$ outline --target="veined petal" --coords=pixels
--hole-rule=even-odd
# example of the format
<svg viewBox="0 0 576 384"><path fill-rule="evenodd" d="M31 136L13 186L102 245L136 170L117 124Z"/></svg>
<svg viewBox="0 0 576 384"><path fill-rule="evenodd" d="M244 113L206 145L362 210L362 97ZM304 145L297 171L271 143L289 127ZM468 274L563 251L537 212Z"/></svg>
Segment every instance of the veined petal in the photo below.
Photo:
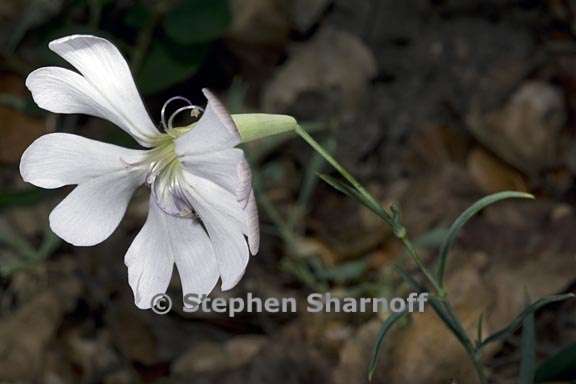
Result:
<svg viewBox="0 0 576 384"><path fill-rule="evenodd" d="M227 290L233 288L244 274L248 261L250 252L244 234L248 232L246 214L236 196L214 183L206 179L184 172L184 178L190 187L187 191L189 199L202 221L208 233L215 253L222 282L222 289Z"/></svg>
<svg viewBox="0 0 576 384"><path fill-rule="evenodd" d="M40 70L32 73L27 81L28 86L36 98L44 102L40 106L54 112L69 113L86 113L109 119L132 135L139 143L145 146L152 146L154 138L159 135L144 106L136 87L127 63L116 47L106 39L88 35L74 35L52 41L49 45L50 49L70 63L83 75L91 90L83 83L81 87L78 79L68 74L65 79L59 82L49 77L54 74L53 69L48 72ZM98 114L78 111L73 108L66 110L55 105L59 100L49 101L45 95L68 93L67 99L69 107L76 107L91 100L97 105L92 107L91 112L98 111ZM68 101L76 96L82 100L75 104ZM70 82L69 86L62 86L66 82Z"/></svg>
<svg viewBox="0 0 576 384"><path fill-rule="evenodd" d="M76 135L64 133L53 133L42 136L33 142L22 155L20 166L20 172L24 180L41 188L56 188L66 185L79 184L103 175L126 170L128 165L141 161L145 155L146 151L134 150L92 140Z"/></svg>
<svg viewBox="0 0 576 384"><path fill-rule="evenodd" d="M253 191L251 191L248 199L246 207L244 209L246 213L247 219L247 233L248 241L251 254L253 255L257 254L259 250L260 240L259 219L257 206L255 196Z"/></svg>
<svg viewBox="0 0 576 384"><path fill-rule="evenodd" d="M240 143L241 139L237 129L232 119L220 101L208 90L204 88L203 92L208 101L206 108L201 118L190 131L175 140L176 152L179 156L204 154L234 147Z"/></svg>
<svg viewBox="0 0 576 384"><path fill-rule="evenodd" d="M244 210L246 219L246 231L245 233L248 238L248 241L251 254L254 255L258 253L260 240L259 223L258 210L252 183L252 176L248 161L239 163L237 169L239 182L237 188L236 195Z"/></svg>
<svg viewBox="0 0 576 384"><path fill-rule="evenodd" d="M207 294L212 291L219 278L218 268L210 240L198 220L179 218L167 215L160 210L151 197L148 217L144 226L131 245L124 260L129 272L129 283L134 293L136 305L142 309L148 309L154 296L165 292L169 284L174 262L176 263L182 285L183 294Z"/></svg>
<svg viewBox="0 0 576 384"><path fill-rule="evenodd" d="M236 148L232 148L221 151L199 155L190 155L184 156L181 160L186 172L191 174L211 181L236 196L237 200L244 209L247 222L245 235L247 235L251 254L256 254L259 249L259 227L257 207L255 198L251 183L252 178L249 166L245 158L242 150Z"/></svg>
<svg viewBox="0 0 576 384"><path fill-rule="evenodd" d="M241 181L239 167L243 167L243 165L246 161L242 150L237 148L230 148L225 150L203 154L193 154L184 156L180 159L182 164L189 173L212 181L228 191L238 196L238 200L241 200L239 188L241 185Z"/></svg>
<svg viewBox="0 0 576 384"><path fill-rule="evenodd" d="M145 175L143 171L133 170L106 174L82 183L73 190L51 213L49 218L51 228L59 237L76 246L89 246L97 244L109 237L116 228L124 215L130 199L136 188L144 182Z"/></svg>

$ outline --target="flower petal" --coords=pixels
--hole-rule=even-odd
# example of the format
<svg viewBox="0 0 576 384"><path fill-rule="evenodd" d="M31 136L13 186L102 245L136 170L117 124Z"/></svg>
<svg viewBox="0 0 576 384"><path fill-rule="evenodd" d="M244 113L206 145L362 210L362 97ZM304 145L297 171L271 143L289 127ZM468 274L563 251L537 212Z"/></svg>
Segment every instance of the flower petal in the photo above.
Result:
<svg viewBox="0 0 576 384"><path fill-rule="evenodd" d="M246 207L244 209L246 213L247 217L247 233L248 241L251 254L254 255L258 253L259 249L260 239L259 222L258 211L255 196L253 191L251 191L248 200Z"/></svg>
<svg viewBox="0 0 576 384"><path fill-rule="evenodd" d="M247 221L246 232L249 242L251 255L257 254L259 247L259 227L257 207L251 183L251 172L242 150L236 148L232 148L221 151L199 155L189 155L182 157L181 161L184 166L187 173L209 180L236 196L237 200L241 205L246 213L245 217Z"/></svg>
<svg viewBox="0 0 576 384"><path fill-rule="evenodd" d="M239 165L246 162L242 149L230 148L225 150L198 155L189 155L181 157L181 164L185 167L186 171L192 174L209 180L217 184L231 193L237 194L241 182L239 170Z"/></svg>
<svg viewBox="0 0 576 384"><path fill-rule="evenodd" d="M27 80L27 85L42 108L59 113L85 113L108 119L129 133L141 144L145 146L152 146L155 137L159 135L144 106L136 87L127 63L116 47L106 39L88 35L74 35L52 41L48 47L74 66L84 77L85 83L80 82L81 76L74 77L68 73L59 82L55 76L65 74L52 68L43 68L32 73ZM49 95L66 95L66 107L57 107L58 99L50 101ZM79 98L78 103L70 102L75 98ZM86 105L90 103L95 104L90 108Z"/></svg>
<svg viewBox="0 0 576 384"><path fill-rule="evenodd" d="M57 235L66 241L77 246L89 246L97 244L103 241L111 235L123 217L131 197L137 187L144 183L144 172L136 171L125 171L106 174L82 183L73 190L50 214L50 226Z"/></svg>
<svg viewBox="0 0 576 384"><path fill-rule="evenodd" d="M246 214L236 196L214 183L206 179L184 172L184 176L190 188L186 190L193 206L200 217L209 235L215 253L222 282L222 290L227 290L233 288L244 274L250 254L244 234L248 232Z"/></svg>
<svg viewBox="0 0 576 384"><path fill-rule="evenodd" d="M205 111L200 119L190 131L175 140L176 148L176 153L181 156L188 155L195 155L218 151L234 147L240 143L241 139L237 129L232 119L220 101L208 90L204 88L203 92L208 101Z"/></svg>
<svg viewBox="0 0 576 384"><path fill-rule="evenodd" d="M259 223L258 211L254 191L252 185L252 174L248 163L245 159L238 163L237 166L238 183L236 187L236 195L244 210L247 223L247 230L245 233L248 238L248 241L251 254L254 255L258 253L260 240Z"/></svg>
<svg viewBox="0 0 576 384"><path fill-rule="evenodd" d="M125 260L129 273L129 281L134 293L136 305L142 309L149 309L153 296L165 292L169 284L174 262L176 263L182 285L183 294L207 294L212 291L219 278L218 268L210 240L200 223L196 220L179 218L167 215L162 212L151 197L149 214L146 223L133 242L126 255Z"/></svg>
<svg viewBox="0 0 576 384"><path fill-rule="evenodd" d="M41 188L57 188L65 185L78 184L103 175L126 170L128 165L142 160L145 155L145 151L127 149L117 146L92 140L76 135L64 133L53 133L42 136L33 142L22 155L20 166L20 172L24 180Z"/></svg>

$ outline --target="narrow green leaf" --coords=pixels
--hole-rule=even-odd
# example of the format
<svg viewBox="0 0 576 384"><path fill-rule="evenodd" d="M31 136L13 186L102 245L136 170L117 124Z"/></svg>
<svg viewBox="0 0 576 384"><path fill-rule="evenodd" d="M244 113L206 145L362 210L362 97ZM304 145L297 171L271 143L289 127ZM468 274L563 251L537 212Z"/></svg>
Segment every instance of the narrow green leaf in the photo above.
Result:
<svg viewBox="0 0 576 384"><path fill-rule="evenodd" d="M405 317L409 313L406 311L402 312L396 312L391 314L383 323L381 327L374 346L371 358L369 365L369 370L368 375L369 381L371 381L378 364L380 352L383 345L384 340L386 336L394 324L401 319Z"/></svg>
<svg viewBox="0 0 576 384"><path fill-rule="evenodd" d="M575 298L576 295L570 293L568 294L557 295L545 297L538 300L525 309L507 326L488 337L480 344L480 348L482 348L488 344L506 338L512 334L522 325L523 321L528 315L532 314L544 306L551 303L563 301L569 299Z"/></svg>
<svg viewBox="0 0 576 384"><path fill-rule="evenodd" d="M380 205L377 201L353 176L325 149L301 126L297 125L295 128L295 132L329 163L349 184L352 189L355 190L355 194L362 196L364 201L368 202L372 210L376 213L389 225L393 226L391 215L383 208Z"/></svg>
<svg viewBox="0 0 576 384"><path fill-rule="evenodd" d="M524 319L522 323L521 355L520 377L519 384L533 384L535 375L535 346L536 342L535 327L535 318L533 310Z"/></svg>
<svg viewBox="0 0 576 384"><path fill-rule="evenodd" d="M352 186L342 181L336 179L332 177L325 174L318 174L320 178L335 189L348 196L356 200L387 222L391 221L390 220L390 216L385 212L383 208L375 203L371 200L367 198Z"/></svg>
<svg viewBox="0 0 576 384"><path fill-rule="evenodd" d="M398 274L418 293L422 293L427 292L425 287L417 281L406 271L401 267L398 265L394 265L393 267Z"/></svg>
<svg viewBox="0 0 576 384"><path fill-rule="evenodd" d="M503 200L513 198L517 198L534 199L533 195L527 193L511 191L505 191L489 195L477 201L460 215L454 222L450 228L446 237L440 249L437 271L437 280L442 288L444 284L444 276L449 252L462 228L473 216L486 207Z"/></svg>
<svg viewBox="0 0 576 384"><path fill-rule="evenodd" d="M535 374L535 382L539 383L548 382L571 381L576 380L576 342L563 349L542 362L538 367Z"/></svg>
<svg viewBox="0 0 576 384"><path fill-rule="evenodd" d="M364 260L360 260L356 261L351 261L346 263L340 264L334 267L327 269L322 270L319 274L321 278L334 281L341 284L358 278L365 272L368 266L367 262Z"/></svg>
<svg viewBox="0 0 576 384"><path fill-rule="evenodd" d="M478 346L482 343L483 335L483 328L484 316L484 312L482 312L479 317L477 325L477 338L476 345Z"/></svg>
<svg viewBox="0 0 576 384"><path fill-rule="evenodd" d="M435 311L438 316L451 331L454 335L465 348L471 348L470 342L466 333L459 321L454 316L448 308L446 302L438 298L431 295L429 298L429 302L432 307Z"/></svg>

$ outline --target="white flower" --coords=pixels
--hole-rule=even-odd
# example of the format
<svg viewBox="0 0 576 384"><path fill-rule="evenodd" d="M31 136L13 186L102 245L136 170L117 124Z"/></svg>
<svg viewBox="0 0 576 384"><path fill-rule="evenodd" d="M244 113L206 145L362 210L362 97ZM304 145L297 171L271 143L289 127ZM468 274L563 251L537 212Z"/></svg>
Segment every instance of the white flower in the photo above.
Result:
<svg viewBox="0 0 576 384"><path fill-rule="evenodd" d="M39 107L55 113L81 113L107 119L128 133L147 150L132 150L66 133L52 133L38 138L23 154L19 169L24 180L42 188L56 188L66 185L78 185L50 214L50 226L55 233L67 242L79 246L94 246L109 237L122 219L132 194L139 186L146 184L152 190L147 220L125 255L130 283L138 308L149 309L153 296L167 290L175 263L182 282L183 294L210 294L220 277L223 291L234 287L243 275L250 255L258 252L259 236L257 212L248 164L241 149L235 148L241 141L235 124L222 105L208 90L203 91L208 100L205 112L192 129L167 127L165 134L159 131L149 117L137 90L126 62L116 47L104 38L75 34L49 43L49 48L74 66L80 73L57 67L40 68L29 75L26 84Z"/></svg>

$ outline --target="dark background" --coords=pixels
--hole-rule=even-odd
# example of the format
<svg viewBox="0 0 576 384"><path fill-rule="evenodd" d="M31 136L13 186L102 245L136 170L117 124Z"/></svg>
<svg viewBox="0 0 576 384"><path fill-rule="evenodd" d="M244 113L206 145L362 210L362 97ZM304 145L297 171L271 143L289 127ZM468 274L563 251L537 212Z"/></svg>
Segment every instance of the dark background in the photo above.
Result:
<svg viewBox="0 0 576 384"><path fill-rule="evenodd" d="M232 112L291 113L385 204L399 202L411 239L415 239L427 262L431 262L448 225L463 209L485 194L503 190L529 191L538 197L535 201L502 203L486 210L466 227L452 255L448 279L449 293L465 326L472 330L483 311L485 335L505 325L524 307L526 298L571 291L576 280L575 191L576 156L574 117L576 97L576 2L565 0L249 0L116 1L102 0L1 0L0 11L0 381L8 383L241 383L366 383L367 365L379 326L388 313L344 314L243 314L233 319L217 314L187 315L176 309L163 317L135 308L122 257L146 217L147 190L137 193L123 222L111 238L92 248L77 248L59 241L48 229L48 212L70 190L44 191L23 182L17 168L22 151L38 136L53 131L71 132L117 144L136 146L123 132L104 121L84 116L51 115L36 108L23 84L27 74L40 66L65 64L46 48L52 39L75 33L92 33L112 40L127 57L154 122L164 101L178 94L203 105L200 89L207 86L221 96ZM251 260L245 278L234 290L212 296L244 296L248 291L262 297L305 296L312 292L330 292L335 295L390 297L408 292L391 267L403 262L401 245L374 215L319 181L315 172L332 170L297 137L284 136L247 144L246 150L253 162L263 235L261 252ZM387 338L374 383L475 383L465 352L429 310L402 324ZM538 361L576 341L576 306L570 302L546 307L537 314ZM493 383L517 383L519 333L487 350L484 357ZM179 282L175 276L169 292L180 308Z"/></svg>

